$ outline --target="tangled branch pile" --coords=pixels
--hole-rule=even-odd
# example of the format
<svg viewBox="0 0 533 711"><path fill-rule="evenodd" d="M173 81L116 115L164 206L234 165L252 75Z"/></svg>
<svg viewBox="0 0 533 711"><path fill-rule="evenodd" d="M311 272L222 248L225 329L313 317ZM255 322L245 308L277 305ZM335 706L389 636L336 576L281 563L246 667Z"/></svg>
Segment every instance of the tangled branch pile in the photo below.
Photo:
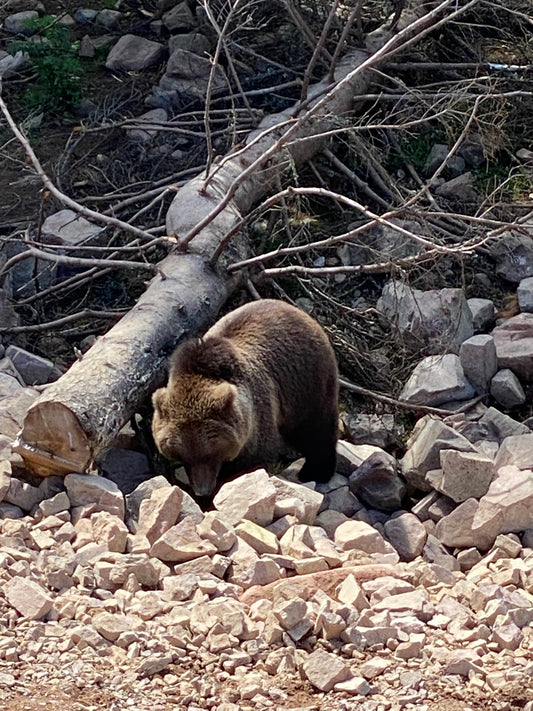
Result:
<svg viewBox="0 0 533 711"><path fill-rule="evenodd" d="M247 231L253 243L254 258L237 261L218 249L230 274L242 273L253 290L295 300L304 298L333 337L344 373L381 391L396 391L413 357L392 345L388 326L375 310L375 302L390 273L420 289L461 285L475 296L490 295L502 304L509 282L495 283L492 275L502 242L501 235L530 219L532 167L530 144L532 24L527 1L415 3L355 0L348 2L204 1L187 5L194 33L212 62L202 91L165 92L159 66L132 76L106 71L96 59L82 82L85 99L75 120L29 111L21 98L21 74L4 74L1 162L10 185L2 224L3 288L17 313L2 328L19 344L48 356L53 347L68 365L85 337L100 332L134 302L144 288L144 277L177 243L163 225L174 193L192 177L206 170L206 186L238 151L241 142L265 115L288 112L275 146L286 168L267 197L250 211L231 233ZM314 121L310 87L327 76L329 92L337 89L333 74L342 57L355 49L367 51L370 83L350 112L333 117L319 153L301 165L294 158L301 146L290 137L294 124ZM73 245L50 238L42 224L64 206L100 225L96 235ZM121 30L149 36L153 29L134 9L124 11ZM95 24L89 33L95 47L102 30ZM158 20L148 6L142 16ZM231 245L233 237L228 233L222 245ZM154 110L144 119L146 104Z"/></svg>

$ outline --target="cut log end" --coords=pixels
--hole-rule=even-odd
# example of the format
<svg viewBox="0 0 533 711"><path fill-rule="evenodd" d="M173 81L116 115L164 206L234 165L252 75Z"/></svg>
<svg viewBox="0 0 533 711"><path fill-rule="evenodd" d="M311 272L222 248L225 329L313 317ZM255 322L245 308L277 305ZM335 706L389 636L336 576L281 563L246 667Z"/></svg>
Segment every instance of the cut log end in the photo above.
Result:
<svg viewBox="0 0 533 711"><path fill-rule="evenodd" d="M60 402L44 401L30 408L23 423L23 427L12 449L21 455L27 468L38 476L64 475L74 472L84 472L92 459L92 454L88 439L75 414L67 407Z"/></svg>

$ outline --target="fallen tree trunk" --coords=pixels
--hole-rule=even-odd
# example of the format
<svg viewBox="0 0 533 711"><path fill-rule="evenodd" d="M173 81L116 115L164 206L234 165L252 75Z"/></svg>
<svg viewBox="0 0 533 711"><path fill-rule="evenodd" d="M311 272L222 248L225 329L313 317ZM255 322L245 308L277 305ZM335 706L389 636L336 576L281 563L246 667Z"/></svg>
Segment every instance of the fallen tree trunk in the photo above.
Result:
<svg viewBox="0 0 533 711"><path fill-rule="evenodd" d="M167 214L167 232L192 254L172 254L158 265L160 270L134 308L39 398L29 410L15 446L29 469L42 476L85 470L97 454L112 443L120 429L161 381L164 376L165 358L183 338L204 328L212 321L237 282L228 280L225 265L243 256L248 247L242 235L235 237L224 251L216 271L208 266L227 234L256 201L261 198L280 177L290 164L298 165L309 159L326 144L328 132L339 128L339 118L351 113L356 96L367 91L371 68L391 55L378 49L370 60L367 52L356 51L346 56L335 71L335 83L324 81L310 87L307 104L265 118L256 131L249 136L244 148L226 157L216 165L210 176L200 175L180 189ZM405 30L394 37L386 33L380 39L382 50L400 44L407 36ZM453 1L449 0L438 7L445 7Z"/></svg>
<svg viewBox="0 0 533 711"><path fill-rule="evenodd" d="M107 446L140 405L161 382L165 371L165 362L174 344L212 322L229 294L228 284L205 265L201 257L194 255L169 256L160 263L161 274L156 277L131 311L127 314L57 381L49 386L29 410L14 448L23 457L28 468L42 476L85 470L95 454Z"/></svg>

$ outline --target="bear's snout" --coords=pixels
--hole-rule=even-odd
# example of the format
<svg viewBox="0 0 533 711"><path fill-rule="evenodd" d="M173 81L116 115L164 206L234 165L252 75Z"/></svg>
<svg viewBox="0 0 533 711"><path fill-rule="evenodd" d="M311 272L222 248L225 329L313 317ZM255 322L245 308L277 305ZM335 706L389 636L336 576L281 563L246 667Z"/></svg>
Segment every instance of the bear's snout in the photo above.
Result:
<svg viewBox="0 0 533 711"><path fill-rule="evenodd" d="M189 482L196 496L201 497L209 497L213 495L216 488L221 465L215 465L210 462L205 464L186 465L185 469L189 479Z"/></svg>

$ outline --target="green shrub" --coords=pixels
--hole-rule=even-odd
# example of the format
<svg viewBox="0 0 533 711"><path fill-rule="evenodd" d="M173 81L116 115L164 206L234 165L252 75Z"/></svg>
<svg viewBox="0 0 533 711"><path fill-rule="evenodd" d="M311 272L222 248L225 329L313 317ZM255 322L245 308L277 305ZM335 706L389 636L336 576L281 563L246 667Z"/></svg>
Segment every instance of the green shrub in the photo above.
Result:
<svg viewBox="0 0 533 711"><path fill-rule="evenodd" d="M34 34L25 39L12 42L7 49L12 54L21 51L28 55L36 72L35 82L26 91L25 100L30 111L37 109L56 114L68 113L79 103L81 96L80 78L83 72L83 67L78 57L78 43L71 41L69 28L57 23L57 18L51 15L28 22L28 27Z"/></svg>
<svg viewBox="0 0 533 711"><path fill-rule="evenodd" d="M437 141L435 135L431 134L422 134L417 136L401 139L396 154L393 154L391 162L392 167L397 167L406 162L410 163L416 170L422 170L425 164L427 158L432 147Z"/></svg>

